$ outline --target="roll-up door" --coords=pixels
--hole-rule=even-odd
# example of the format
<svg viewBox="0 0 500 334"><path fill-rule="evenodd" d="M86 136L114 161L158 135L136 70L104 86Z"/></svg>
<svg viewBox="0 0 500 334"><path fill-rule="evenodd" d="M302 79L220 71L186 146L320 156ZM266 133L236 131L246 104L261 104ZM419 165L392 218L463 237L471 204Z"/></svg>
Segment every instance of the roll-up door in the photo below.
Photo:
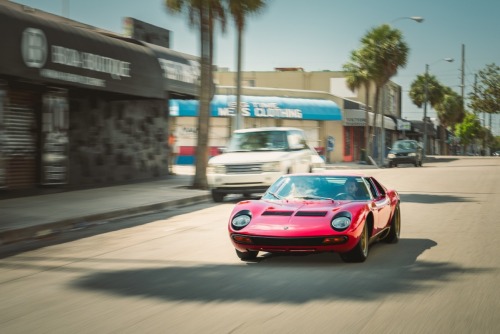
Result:
<svg viewBox="0 0 500 334"><path fill-rule="evenodd" d="M3 122L4 120L2 154L4 159L5 171L5 184L8 189L25 189L34 187L37 181L36 172L37 133L34 106L35 95L27 91L9 91L7 102L4 106Z"/></svg>

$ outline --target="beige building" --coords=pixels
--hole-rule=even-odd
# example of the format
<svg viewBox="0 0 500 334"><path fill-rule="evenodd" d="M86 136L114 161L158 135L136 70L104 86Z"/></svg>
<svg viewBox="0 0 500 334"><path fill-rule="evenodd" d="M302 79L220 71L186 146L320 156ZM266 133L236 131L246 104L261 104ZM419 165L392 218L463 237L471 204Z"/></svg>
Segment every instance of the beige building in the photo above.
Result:
<svg viewBox="0 0 500 334"><path fill-rule="evenodd" d="M361 150L364 146L364 133L366 96L364 86L354 92L347 88L344 72L328 71L321 71L307 72L300 68L276 68L275 71L250 71L242 73L242 84L243 88L242 95L253 94L258 91L260 95L268 94L272 95L308 98L330 99L336 102L342 110L343 117L340 128L330 122L323 122L318 131L318 146L331 134L335 139L335 149L330 161L355 161L363 159ZM374 138L376 143L385 140L385 148L398 137L397 125L401 115L401 87L390 81L381 91L378 111L382 110L385 116L383 122L379 116L376 125L379 131L382 126L386 130L383 137L378 130ZM218 88L216 94L234 94L235 89L236 73L220 69L214 73L214 80ZM373 109L376 88L372 85L369 92L369 107ZM374 155L376 159L379 155L378 149L379 145L375 145ZM369 112L369 123L372 124L373 114Z"/></svg>

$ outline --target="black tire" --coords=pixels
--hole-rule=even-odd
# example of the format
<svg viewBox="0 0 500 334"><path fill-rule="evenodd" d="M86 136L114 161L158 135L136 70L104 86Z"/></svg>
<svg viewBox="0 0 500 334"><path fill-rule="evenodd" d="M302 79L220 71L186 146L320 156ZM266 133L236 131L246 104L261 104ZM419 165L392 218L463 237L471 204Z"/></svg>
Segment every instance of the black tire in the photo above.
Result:
<svg viewBox="0 0 500 334"><path fill-rule="evenodd" d="M369 239L368 232L366 224L365 224L361 235L359 240L357 244L351 251L344 253L340 253L340 256L343 261L349 263L354 263L363 262L367 259L368 255L369 245Z"/></svg>
<svg viewBox="0 0 500 334"><path fill-rule="evenodd" d="M383 242L390 243L396 243L399 241L400 237L401 222L400 207L398 203L397 205L394 214L391 220L390 227L389 231L386 237L384 237Z"/></svg>
<svg viewBox="0 0 500 334"><path fill-rule="evenodd" d="M225 196L225 194L218 192L214 190L212 190L211 193L212 198L214 202L222 202Z"/></svg>
<svg viewBox="0 0 500 334"><path fill-rule="evenodd" d="M245 261L255 260L258 254L258 251L250 251L242 252L236 249L236 253L240 260Z"/></svg>

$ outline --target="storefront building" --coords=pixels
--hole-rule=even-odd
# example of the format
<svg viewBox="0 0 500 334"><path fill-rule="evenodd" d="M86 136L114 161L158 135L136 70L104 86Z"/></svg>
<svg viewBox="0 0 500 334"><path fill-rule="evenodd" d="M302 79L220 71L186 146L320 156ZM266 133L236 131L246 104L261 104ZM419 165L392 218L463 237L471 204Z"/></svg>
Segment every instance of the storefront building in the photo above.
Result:
<svg viewBox="0 0 500 334"><path fill-rule="evenodd" d="M241 99L241 107L243 123L242 128L279 126L296 127L305 130L310 146L314 148L326 159L332 161L342 161L342 112L338 104L323 94L322 98L302 97L288 97L292 92L276 90L245 89ZM233 130L234 119L236 114L236 98L233 87L218 87L217 93L212 100L210 110L211 116L209 137L210 157L220 153L219 149L226 146ZM197 130L198 101L192 100L179 100L171 99L169 103L170 115L174 117L172 121L175 125L179 148L178 164L194 164ZM336 141L338 146L327 150L327 139ZM294 95L302 95L296 91Z"/></svg>
<svg viewBox="0 0 500 334"><path fill-rule="evenodd" d="M275 68L275 71L248 71L242 73L242 86L247 87L264 87L287 90L297 90L315 92L323 92L339 98L339 106L346 112L343 120L345 128L342 137L343 154L342 161L357 161L362 160L362 150L365 146L364 132L365 114L365 104L373 110L375 94L375 87L373 83L369 88L368 101L365 101L366 97L365 86L353 91L347 88L345 74L341 71L316 71L308 72L300 68ZM380 143L382 134L381 129L382 123L380 114L384 114L384 125L385 131L383 135L387 147L402 134L396 127L396 120L401 119L401 87L393 82L389 82L381 89L378 107L379 114L375 134L374 143ZM214 75L218 85L229 85L233 83L237 74L220 68ZM386 152L379 153L381 145L377 144L372 150L373 158L378 159L380 154L385 155ZM370 113L370 127L373 123L373 113Z"/></svg>
<svg viewBox="0 0 500 334"><path fill-rule="evenodd" d="M0 189L5 192L34 189L47 186L66 189L85 186L99 186L159 178L168 175L167 151L168 117L168 97L193 98L197 96L199 71L195 58L172 52L168 49L132 40L104 35L87 27L80 28L52 18L46 13L9 2L0 3L0 30L8 33L1 36L2 51L0 56Z"/></svg>

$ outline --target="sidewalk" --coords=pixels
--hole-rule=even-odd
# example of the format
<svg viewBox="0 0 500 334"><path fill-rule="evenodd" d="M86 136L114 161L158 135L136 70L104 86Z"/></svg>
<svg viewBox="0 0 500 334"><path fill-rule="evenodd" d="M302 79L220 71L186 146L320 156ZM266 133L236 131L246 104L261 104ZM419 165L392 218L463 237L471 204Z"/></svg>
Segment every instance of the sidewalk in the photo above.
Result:
<svg viewBox="0 0 500 334"><path fill-rule="evenodd" d="M90 226L96 223L121 217L147 213L164 209L193 204L211 200L210 191L189 189L194 173L194 166L175 166L175 174L163 180L82 190L70 191L48 194L0 200L0 245L46 236L78 228ZM368 168L376 168L375 166L361 165L354 163L329 164L328 169Z"/></svg>

